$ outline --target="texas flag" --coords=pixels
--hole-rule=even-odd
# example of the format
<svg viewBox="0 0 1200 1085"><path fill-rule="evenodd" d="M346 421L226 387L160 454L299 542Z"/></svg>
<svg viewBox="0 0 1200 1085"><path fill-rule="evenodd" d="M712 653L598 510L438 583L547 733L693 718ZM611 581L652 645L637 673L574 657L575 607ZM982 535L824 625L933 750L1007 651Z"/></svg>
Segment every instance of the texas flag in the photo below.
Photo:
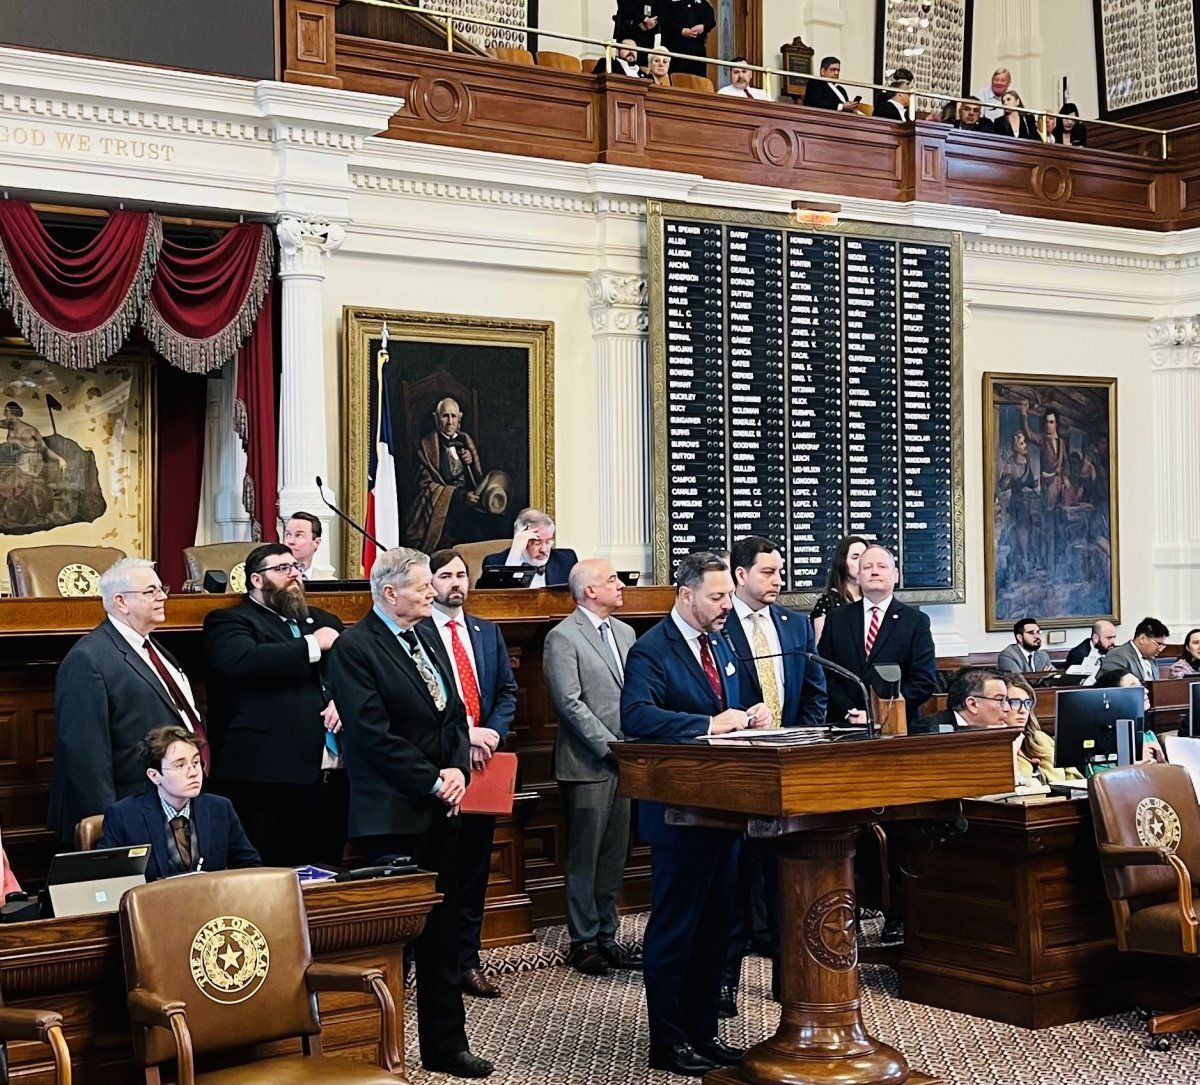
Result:
<svg viewBox="0 0 1200 1085"><path fill-rule="evenodd" d="M376 357L376 393L374 397L376 412L372 427L375 438L370 448L366 518L367 534L376 538L384 548L398 547L400 540L399 505L391 419L391 413L386 374L389 363L387 326L384 322L381 338L381 344ZM377 554L376 545L368 539L364 542L363 561L363 574L369 576Z"/></svg>

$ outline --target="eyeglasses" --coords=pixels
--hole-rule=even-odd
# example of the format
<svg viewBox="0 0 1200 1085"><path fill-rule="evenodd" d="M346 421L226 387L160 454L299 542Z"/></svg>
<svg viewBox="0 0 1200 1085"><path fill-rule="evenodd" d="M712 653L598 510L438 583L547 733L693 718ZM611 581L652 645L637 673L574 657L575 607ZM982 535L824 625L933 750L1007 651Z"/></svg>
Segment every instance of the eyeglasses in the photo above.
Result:
<svg viewBox="0 0 1200 1085"><path fill-rule="evenodd" d="M1032 698L1026 698L1006 697L1008 708L1014 711L1018 711L1022 709L1029 711L1033 709L1036 701Z"/></svg>
<svg viewBox="0 0 1200 1085"><path fill-rule="evenodd" d="M1007 703L1009 699L1003 695L999 695L991 697L987 697L979 695L975 695L973 699L981 701L990 701L1002 704Z"/></svg>
<svg viewBox="0 0 1200 1085"><path fill-rule="evenodd" d="M177 761L164 767L162 771L175 773L186 774L193 770L202 771L203 764L201 759L198 755L188 761Z"/></svg>
<svg viewBox="0 0 1200 1085"><path fill-rule="evenodd" d="M147 597L152 597L156 598L160 595L165 598L169 595L170 590L168 586L160 584L141 590L132 590L120 593L126 596L135 594Z"/></svg>
<svg viewBox="0 0 1200 1085"><path fill-rule="evenodd" d="M261 574L272 572L279 572L289 575L303 570L303 566L299 563L295 562L285 562L279 564L260 567L253 571Z"/></svg>

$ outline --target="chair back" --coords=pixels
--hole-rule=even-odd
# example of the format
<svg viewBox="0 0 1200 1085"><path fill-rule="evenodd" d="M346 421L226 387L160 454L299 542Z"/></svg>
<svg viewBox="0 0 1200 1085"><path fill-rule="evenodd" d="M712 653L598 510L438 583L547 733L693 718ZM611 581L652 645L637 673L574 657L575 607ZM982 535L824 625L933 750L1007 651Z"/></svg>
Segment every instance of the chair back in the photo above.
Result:
<svg viewBox="0 0 1200 1085"><path fill-rule="evenodd" d="M561 52L541 50L536 55L537 65L568 71L577 72L582 72L582 66L580 58Z"/></svg>
<svg viewBox="0 0 1200 1085"><path fill-rule="evenodd" d="M1090 779L1089 797L1097 843L1130 847L1164 847L1176 855L1186 865L1194 886L1200 876L1200 809L1188 770L1177 764L1141 764L1100 773ZM1171 866L1139 865L1105 865L1104 874L1108 896L1114 901L1174 893L1178 884Z"/></svg>
<svg viewBox="0 0 1200 1085"><path fill-rule="evenodd" d="M518 48L496 46L489 50L495 58L505 62L533 66L535 62L533 54L530 50Z"/></svg>
<svg viewBox="0 0 1200 1085"><path fill-rule="evenodd" d="M94 850L98 844L103 834L104 815L91 815L80 820L76 826L74 836L76 851L87 851Z"/></svg>
<svg viewBox="0 0 1200 1085"><path fill-rule="evenodd" d="M715 93L715 88L712 80L706 77L683 72L670 72L671 87L675 88L711 94Z"/></svg>
<svg viewBox="0 0 1200 1085"><path fill-rule="evenodd" d="M185 1002L187 1021L196 1057L320 1032L316 998L306 991L305 972L312 960L308 930L298 877L291 869L253 868L162 880L135 887L123 896L120 905L122 948L128 989L142 988L160 998ZM139 1066L155 1066L174 1058L177 1049L170 1031L133 1025L134 1050Z"/></svg>
<svg viewBox="0 0 1200 1085"><path fill-rule="evenodd" d="M186 547L183 551L187 570L189 584L198 587L202 584L205 574L214 570L226 573L228 577L228 592L233 593L244 593L247 587L245 569L245 559L258 544L251 542L228 542Z"/></svg>
<svg viewBox="0 0 1200 1085"><path fill-rule="evenodd" d="M874 108L872 103L861 102L859 111L861 115L871 117L874 113Z"/></svg>
<svg viewBox="0 0 1200 1085"><path fill-rule="evenodd" d="M498 539L458 544L454 548L462 557L467 566L469 584L474 586L478 580L482 570L483 559L490 554L502 551L508 551L511 547L512 539Z"/></svg>
<svg viewBox="0 0 1200 1085"><path fill-rule="evenodd" d="M21 597L44 596L79 597L99 595L99 578L113 563L127 556L123 550L109 547L62 545L12 548L8 553L9 578L12 594Z"/></svg>

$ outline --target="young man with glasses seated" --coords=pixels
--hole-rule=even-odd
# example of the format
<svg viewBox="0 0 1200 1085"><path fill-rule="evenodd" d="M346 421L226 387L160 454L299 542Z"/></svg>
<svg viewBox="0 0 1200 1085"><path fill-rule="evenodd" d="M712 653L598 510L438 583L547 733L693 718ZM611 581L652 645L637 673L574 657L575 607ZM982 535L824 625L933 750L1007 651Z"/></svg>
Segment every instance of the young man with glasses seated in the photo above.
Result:
<svg viewBox="0 0 1200 1085"><path fill-rule="evenodd" d="M203 641L209 720L214 747L213 788L233 801L250 838L269 866L340 865L345 841L348 795L339 737L340 721L326 684L325 671L328 652L344 628L337 616L307 605L301 566L286 545L272 542L255 548L246 558L246 594L237 606L210 612L205 618Z"/></svg>
<svg viewBox="0 0 1200 1085"><path fill-rule="evenodd" d="M204 741L181 726L167 726L148 732L138 745L138 758L154 790L124 799L106 809L100 848L150 844L151 852L146 871L147 882L184 873L262 866L261 858L248 839L231 803L221 796L202 794Z"/></svg>
<svg viewBox="0 0 1200 1085"><path fill-rule="evenodd" d="M148 730L169 725L182 726L204 738L206 733L187 676L172 655L151 633L164 622L167 593L151 560L131 557L118 560L100 577L99 590L107 620L72 646L57 671L55 686L55 745L47 825L64 842L72 844L77 821L104 811L117 800L145 791L146 779L137 755L138 743Z"/></svg>
<svg viewBox="0 0 1200 1085"><path fill-rule="evenodd" d="M986 668L969 667L961 669L951 678L947 688L947 709L908 721L909 734L948 732L976 728L1006 727L1005 713L1008 707L1008 691L1005 679L996 671Z"/></svg>

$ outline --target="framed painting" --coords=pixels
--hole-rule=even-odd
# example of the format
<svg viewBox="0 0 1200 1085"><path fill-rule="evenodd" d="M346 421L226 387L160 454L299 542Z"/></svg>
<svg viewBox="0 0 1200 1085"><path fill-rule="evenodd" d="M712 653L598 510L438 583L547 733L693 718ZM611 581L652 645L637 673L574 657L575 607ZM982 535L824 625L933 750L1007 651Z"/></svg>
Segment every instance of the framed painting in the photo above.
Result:
<svg viewBox="0 0 1200 1085"><path fill-rule="evenodd" d="M343 498L351 518L365 522L371 470L382 448L389 451L394 468L399 542L426 552L463 543L511 539L516 513L530 504L553 514L553 323L360 308L343 308L343 417L347 432L342 479ZM345 534L344 575L355 575L362 566L363 539L351 530Z"/></svg>
<svg viewBox="0 0 1200 1085"><path fill-rule="evenodd" d="M155 436L151 409L153 369L147 357L122 355L89 370L60 367L19 346L0 346L0 567L7 591L7 555L10 548L47 545L113 546L132 556L149 554L153 548Z"/></svg>
<svg viewBox="0 0 1200 1085"><path fill-rule="evenodd" d="M1184 104L1200 99L1200 4L1195 0L1093 0L1096 60L1099 89L1099 112L1101 119L1122 118L1129 120L1147 110Z"/></svg>
<svg viewBox="0 0 1200 1085"><path fill-rule="evenodd" d="M1034 616L1043 627L1084 626L1100 618L1120 621L1117 516L1116 379L984 373L984 492L992 497L985 504L986 629L1007 630L1019 617Z"/></svg>

